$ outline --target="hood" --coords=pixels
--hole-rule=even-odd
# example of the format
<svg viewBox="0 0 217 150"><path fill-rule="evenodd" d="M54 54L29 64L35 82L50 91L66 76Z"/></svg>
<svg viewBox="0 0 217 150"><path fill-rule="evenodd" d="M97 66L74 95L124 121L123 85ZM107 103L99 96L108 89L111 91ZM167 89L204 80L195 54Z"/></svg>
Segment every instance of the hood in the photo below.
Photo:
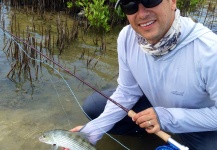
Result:
<svg viewBox="0 0 217 150"><path fill-rule="evenodd" d="M181 36L180 41L177 46L176 48L177 50L183 47L184 46L185 46L197 38L209 32L213 32L211 30L204 26L200 23L196 23L190 18L185 17L181 17Z"/></svg>
<svg viewBox="0 0 217 150"><path fill-rule="evenodd" d="M160 57L156 57L155 60L159 61L163 61L167 60L173 56L182 48L196 39L201 36L207 33L212 32L211 30L204 26L200 23L195 23L191 18L185 17L180 17L181 21L181 33L180 40L176 46L176 48L169 53Z"/></svg>

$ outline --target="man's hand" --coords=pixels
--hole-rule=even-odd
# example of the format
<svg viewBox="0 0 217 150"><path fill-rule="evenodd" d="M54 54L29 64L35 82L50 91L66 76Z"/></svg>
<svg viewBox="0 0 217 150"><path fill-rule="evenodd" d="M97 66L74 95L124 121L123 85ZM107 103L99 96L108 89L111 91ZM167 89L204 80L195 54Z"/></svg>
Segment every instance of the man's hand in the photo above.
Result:
<svg viewBox="0 0 217 150"><path fill-rule="evenodd" d="M83 126L78 126L70 130L72 132L76 132L80 131Z"/></svg>
<svg viewBox="0 0 217 150"><path fill-rule="evenodd" d="M142 128L146 128L144 129L149 133L155 133L159 131L160 131L160 124L159 124L157 116L155 110L153 108L149 108L145 110L138 113L132 117L132 120L138 125Z"/></svg>
<svg viewBox="0 0 217 150"><path fill-rule="evenodd" d="M80 131L80 129L84 126L78 126L70 130L72 132L76 132ZM70 149L64 148L61 149L64 150L68 150Z"/></svg>

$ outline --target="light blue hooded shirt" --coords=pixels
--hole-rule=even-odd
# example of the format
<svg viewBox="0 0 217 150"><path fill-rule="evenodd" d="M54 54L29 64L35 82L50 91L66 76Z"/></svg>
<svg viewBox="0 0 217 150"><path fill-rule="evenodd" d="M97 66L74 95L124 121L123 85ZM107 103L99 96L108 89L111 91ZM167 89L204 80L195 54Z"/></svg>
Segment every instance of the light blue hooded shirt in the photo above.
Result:
<svg viewBox="0 0 217 150"><path fill-rule="evenodd" d="M111 98L130 110L144 93L151 103L158 116L161 127L161 130L174 133L198 132L203 131L212 131L217 130L217 35L212 32L201 24L197 23L194 29L195 23L189 18L181 17L181 39L176 48L169 53L158 58L152 56L143 52L137 42L136 34L132 27L129 25L123 28L118 37L118 53L119 69L118 86ZM101 138L104 133L112 128L114 124L123 118L127 113L108 100L105 110L99 117L94 120L89 122L81 131L90 134L89 140L94 143Z"/></svg>

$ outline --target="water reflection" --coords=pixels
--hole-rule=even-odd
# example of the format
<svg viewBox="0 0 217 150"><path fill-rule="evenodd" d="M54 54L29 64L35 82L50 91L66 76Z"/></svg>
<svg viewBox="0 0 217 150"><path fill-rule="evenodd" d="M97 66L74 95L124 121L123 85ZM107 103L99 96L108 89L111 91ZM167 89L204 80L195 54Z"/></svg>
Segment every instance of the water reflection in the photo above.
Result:
<svg viewBox="0 0 217 150"><path fill-rule="evenodd" d="M37 78L32 78L32 82L23 77L16 76L9 78L6 77L11 68L12 58L7 58L6 53L2 50L4 47L4 34L0 32L1 39L0 48L0 92L1 96L0 103L0 149L10 149L21 150L30 149L35 150L44 149L50 149L50 146L43 143L39 143L38 138L41 132L52 129L69 129L78 125L84 124L88 121L76 101L77 100L81 103L85 97L94 91L84 85L79 81L71 76L63 72L58 67L56 71L51 66L44 64L42 68L40 68L40 72ZM114 74L117 74L117 68L110 65L104 66L108 58L104 57L95 69L87 69L85 60L79 59L80 55L79 49L79 46L75 46L73 45L63 54L58 59L59 63L72 70L76 67L75 74L99 89L116 87L116 79L112 78ZM4 18L6 25L6 29L9 22L8 14L10 9L3 9L2 10L2 18ZM121 149L120 145L116 144L116 149ZM108 138L111 143L117 143ZM112 58L113 65L116 58ZM100 71L98 69L102 67L104 70ZM75 96L73 94L70 89L74 92ZM102 147L104 144L102 139L102 141ZM98 70L97 74L95 70ZM62 74L58 74L59 71ZM117 63L114 66L117 66ZM66 84L67 81L68 87Z"/></svg>

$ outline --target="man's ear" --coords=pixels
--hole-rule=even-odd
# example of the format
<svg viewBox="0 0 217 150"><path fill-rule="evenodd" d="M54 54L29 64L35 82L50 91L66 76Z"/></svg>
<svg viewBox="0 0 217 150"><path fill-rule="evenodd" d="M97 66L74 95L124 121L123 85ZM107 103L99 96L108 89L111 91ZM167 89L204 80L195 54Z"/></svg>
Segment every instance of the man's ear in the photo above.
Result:
<svg viewBox="0 0 217 150"><path fill-rule="evenodd" d="M175 11L177 7L176 6L177 0L171 0L171 5L172 3L171 8L171 9Z"/></svg>

